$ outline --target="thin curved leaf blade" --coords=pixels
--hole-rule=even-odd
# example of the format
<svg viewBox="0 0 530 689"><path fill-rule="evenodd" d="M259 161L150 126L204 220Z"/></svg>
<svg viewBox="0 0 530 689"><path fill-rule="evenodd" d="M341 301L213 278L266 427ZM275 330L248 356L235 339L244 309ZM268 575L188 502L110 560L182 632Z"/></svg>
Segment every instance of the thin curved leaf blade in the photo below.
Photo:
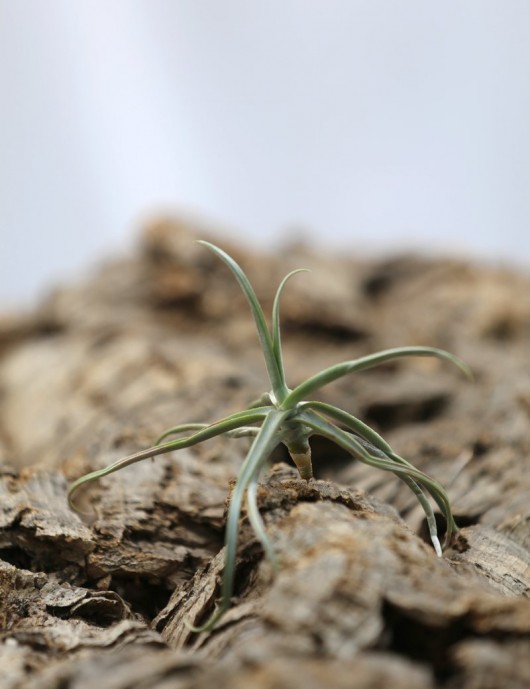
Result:
<svg viewBox="0 0 530 689"><path fill-rule="evenodd" d="M357 438L335 426L311 411L307 411L300 414L301 420L317 434L327 438L350 453L364 463L385 471L389 471L399 476L407 476L429 492L443 513L447 521L446 546L450 541L456 528L448 496L442 486L436 481L407 462L403 463L398 461L399 458L387 460L376 456L368 451Z"/></svg>
<svg viewBox="0 0 530 689"><path fill-rule="evenodd" d="M252 287L246 275L236 261L224 251L212 243L200 239L199 242L219 257L228 267L234 275L249 303L255 322L271 385L277 400L282 401L288 393L282 370L276 359L272 340L262 308Z"/></svg>
<svg viewBox="0 0 530 689"><path fill-rule="evenodd" d="M257 505L257 491L258 477L254 476L250 482L247 489L246 496L247 512L249 520L256 536L260 542L266 555L274 570L278 570L278 562L271 542L266 532L265 526Z"/></svg>
<svg viewBox="0 0 530 689"><path fill-rule="evenodd" d="M283 360L281 346L280 317L280 302L283 291L288 281L295 275L302 272L309 272L308 269L301 268L292 271L285 276L281 282L278 288L274 299L272 313L272 340L273 352L284 381L285 381L285 376L283 364Z"/></svg>
<svg viewBox="0 0 530 689"><path fill-rule="evenodd" d="M225 534L225 554L221 596L221 600L218 608L204 624L196 627L188 623L189 628L196 632L211 630L229 608L234 586L239 522L244 496L255 475L274 449L280 442L279 429L290 412L273 410L266 417L258 434L252 444L238 475L230 503Z"/></svg>
<svg viewBox="0 0 530 689"><path fill-rule="evenodd" d="M211 424L189 436L151 447L124 457L104 468L86 474L72 483L68 490L68 502L71 509L78 510L73 500L75 494L83 485L107 476L137 462L176 450L187 448L199 443L235 429L259 422L265 418L270 407L259 409L254 409L237 413Z"/></svg>
<svg viewBox="0 0 530 689"><path fill-rule="evenodd" d="M414 467L406 460L393 452L391 447L376 431L356 417L330 404L316 401L302 403L303 408L320 412L346 426L348 430L358 435L362 444L371 452L385 459L391 459L406 466ZM438 556L443 555L438 537L436 520L430 502L421 487L411 477L404 474L396 474L410 489L416 496L425 513L431 540Z"/></svg>
<svg viewBox="0 0 530 689"><path fill-rule="evenodd" d="M447 361L453 364L458 368L469 378L473 377L470 367L458 357L444 350L431 347L412 346L408 347L393 348L362 357L358 359L343 362L322 370L299 385L290 392L283 403L284 408L292 407L302 401L313 392L334 381L351 373L368 369L394 359L406 357L432 357Z"/></svg>

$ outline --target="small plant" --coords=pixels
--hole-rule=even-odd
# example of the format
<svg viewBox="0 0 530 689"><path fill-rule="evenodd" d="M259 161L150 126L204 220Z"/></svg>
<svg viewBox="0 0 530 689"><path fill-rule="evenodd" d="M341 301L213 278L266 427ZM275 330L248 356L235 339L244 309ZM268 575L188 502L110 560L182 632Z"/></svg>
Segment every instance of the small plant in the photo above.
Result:
<svg viewBox="0 0 530 689"><path fill-rule="evenodd" d="M280 444L285 445L302 478L308 480L313 477L309 439L313 435L319 435L331 441L362 462L383 470L392 472L411 489L424 509L432 543L438 556L442 555L434 513L427 494L431 495L446 519L447 526L444 547L450 544L457 530L448 497L442 486L396 453L382 437L362 421L345 411L327 403L306 398L325 385L355 371L365 370L392 359L411 356L434 357L453 363L467 375L471 376L469 367L460 359L444 350L428 347L408 347L394 348L331 366L312 376L291 390L287 385L282 358L279 311L281 295L288 280L301 270L292 271L281 282L274 299L272 311L272 328L268 327L262 308L248 279L238 264L221 249L203 240L201 243L218 256L231 270L248 300L256 325L272 389L243 411L239 411L211 424L185 423L163 432L154 446L116 461L106 468L88 473L71 484L68 494L69 503L74 509L73 496L82 485L105 476L141 460L195 445L219 435L231 437L255 437L238 474L228 511L225 539L224 568L220 603L207 622L198 627L188 625L196 632L212 629L230 606L234 583L239 522L244 500L250 523L272 565L276 567L276 558L257 507L256 492L260 474L273 450ZM183 437L167 441L170 436L191 433Z"/></svg>

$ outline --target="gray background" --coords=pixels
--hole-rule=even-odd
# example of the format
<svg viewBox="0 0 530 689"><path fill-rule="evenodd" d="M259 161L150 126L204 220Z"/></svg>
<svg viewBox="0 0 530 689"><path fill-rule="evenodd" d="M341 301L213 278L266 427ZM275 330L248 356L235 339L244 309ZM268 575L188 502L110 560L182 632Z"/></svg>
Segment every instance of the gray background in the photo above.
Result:
<svg viewBox="0 0 530 689"><path fill-rule="evenodd" d="M530 1L457 0L440 3L428 0L75 0L0 0L0 306L33 299L48 283L75 275L106 253L131 247L141 221L161 211L182 210L219 221L234 235L266 247L302 235L325 247L358 253L407 248L530 265Z"/></svg>

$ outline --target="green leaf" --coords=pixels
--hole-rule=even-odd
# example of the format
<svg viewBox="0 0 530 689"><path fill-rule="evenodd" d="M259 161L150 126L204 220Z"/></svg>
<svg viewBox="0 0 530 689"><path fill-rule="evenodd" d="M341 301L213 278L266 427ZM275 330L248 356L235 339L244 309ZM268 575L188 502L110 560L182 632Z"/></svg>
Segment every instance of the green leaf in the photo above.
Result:
<svg viewBox="0 0 530 689"><path fill-rule="evenodd" d="M202 430L210 425L206 423L184 423L170 428L166 430L157 438L155 442L155 446L160 444L167 438L173 435L177 435L188 431L195 430Z"/></svg>
<svg viewBox="0 0 530 689"><path fill-rule="evenodd" d="M206 623L200 626L187 625L192 631L200 632L212 629L230 606L230 602L233 591L236 561L239 520L244 496L255 475L274 449L280 442L279 431L282 424L291 412L273 410L267 415L259 432L254 440L238 475L230 503L225 534L225 560L223 575L221 595L221 601L218 608Z"/></svg>
<svg viewBox="0 0 530 689"><path fill-rule="evenodd" d="M472 373L470 367L456 356L444 350L430 347L417 347L413 346L389 349L353 360L340 363L323 370L305 381L292 390L283 402L282 408L291 408L302 401L314 391L344 376L354 372L368 369L393 359L412 356L423 357L433 357L448 361L458 367L467 377L472 378Z"/></svg>
<svg viewBox="0 0 530 689"><path fill-rule="evenodd" d="M298 269L290 272L284 277L279 286L274 299L272 313L272 342L273 352L284 382L286 380L284 371L281 345L280 322L280 299L286 284L290 278L299 273L304 272L309 272L308 269Z"/></svg>
<svg viewBox="0 0 530 689"><path fill-rule="evenodd" d="M392 472L399 476L408 476L427 490L439 506L447 521L446 545L450 542L451 538L457 527L453 518L448 496L442 486L436 481L407 462L403 464L395 459L387 460L375 456L368 451L356 437L338 428L320 417L312 411L307 411L300 414L300 420L319 435L324 436L356 457L362 462L383 470Z"/></svg>
<svg viewBox="0 0 530 689"><path fill-rule="evenodd" d="M155 446L160 445L164 439L172 435L176 435L189 430L200 430L208 428L213 424L201 423L184 423L168 429L166 430L159 436L155 442ZM249 414L253 417L257 414L261 415L260 420L264 418L267 413L273 408L269 405L265 406L255 407L238 412L236 412L222 420L223 422L228 420L233 421L241 419L246 423ZM223 433L230 434L230 428L228 431L224 431Z"/></svg>
<svg viewBox="0 0 530 689"><path fill-rule="evenodd" d="M274 550L266 532L264 524L257 505L257 496L258 474L255 474L249 483L247 489L246 496L247 512L249 520L256 536L261 543L265 553L274 570L278 570L278 562Z"/></svg>
<svg viewBox="0 0 530 689"><path fill-rule="evenodd" d="M189 430L200 430L208 427L211 424L203 423L190 423L186 424L182 424L167 430L156 440L155 445L160 444L165 439L172 435L176 435ZM258 432L259 428L250 426L242 426L242 427L224 432L223 434L230 438L254 437Z"/></svg>
<svg viewBox="0 0 530 689"><path fill-rule="evenodd" d="M302 410L309 409L318 411L344 425L351 430L364 438L381 451L386 453L392 451L391 447L378 433L365 423L356 417L341 409L333 405L319 401L310 401L299 403Z"/></svg>
<svg viewBox="0 0 530 689"><path fill-rule="evenodd" d="M383 458L392 459L397 462L413 468L411 464L394 453L391 447L376 431L356 417L332 405L322 402L312 401L300 404L301 409L309 409L319 411L342 424L365 440L367 449L378 454ZM431 506L426 495L419 485L409 476L402 474L396 474L411 490L415 494L425 513L431 540L438 556L442 554L440 543L438 537L436 520Z"/></svg>
<svg viewBox="0 0 530 689"><path fill-rule="evenodd" d="M265 361L268 374L273 392L278 402L282 402L288 392L287 386L283 377L283 372L278 365L274 351L272 339L266 321L262 308L252 287L247 277L241 268L232 257L218 247L204 240L199 240L199 243L205 246L214 253L227 265L234 275L247 299L251 309L256 325L261 346Z"/></svg>
<svg viewBox="0 0 530 689"><path fill-rule="evenodd" d="M261 421L265 418L270 407L259 409L254 409L234 414L210 425L187 437L172 441L137 452L120 459L105 468L91 472L79 478L70 485L68 492L68 503L72 509L78 510L73 500L75 494L82 485L104 477L139 461L173 451L190 447L196 444L235 429Z"/></svg>

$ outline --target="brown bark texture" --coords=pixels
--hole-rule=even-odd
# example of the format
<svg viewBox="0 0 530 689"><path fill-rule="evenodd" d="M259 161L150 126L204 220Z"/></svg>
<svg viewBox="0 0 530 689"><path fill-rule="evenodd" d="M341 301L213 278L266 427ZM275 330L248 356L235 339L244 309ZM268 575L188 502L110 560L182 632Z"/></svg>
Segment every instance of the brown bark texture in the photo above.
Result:
<svg viewBox="0 0 530 689"><path fill-rule="evenodd" d="M438 559L428 542L423 515L413 494L396 477L361 464L325 441L313 439L315 481L301 481L285 454L277 451L258 491L260 509L281 565L277 574L272 572L246 518L242 515L233 606L212 633L192 634L183 622L206 620L218 599L223 566L223 533L231 486L249 445L248 439L217 438L193 448L139 463L90 486L80 499L91 517L82 517L67 508L66 492L69 481L151 443L164 428L187 421L212 421L246 406L269 388L249 308L227 268L193 239L215 237L215 231L176 220L160 220L147 227L134 257L111 261L76 285L57 288L30 312L2 316L0 327L0 689L283 688L521 689L530 685L530 277L516 271L452 260L402 256L383 260L328 256L296 244L270 256L218 241L245 269L268 310L279 280L292 268L307 267L313 272L293 278L283 295L282 314L285 366L291 387L325 366L389 347L417 344L444 347L466 360L475 372L473 384L436 359L404 360L345 378L322 389L319 396L373 424L400 453L446 486L461 530L455 546Z"/></svg>

